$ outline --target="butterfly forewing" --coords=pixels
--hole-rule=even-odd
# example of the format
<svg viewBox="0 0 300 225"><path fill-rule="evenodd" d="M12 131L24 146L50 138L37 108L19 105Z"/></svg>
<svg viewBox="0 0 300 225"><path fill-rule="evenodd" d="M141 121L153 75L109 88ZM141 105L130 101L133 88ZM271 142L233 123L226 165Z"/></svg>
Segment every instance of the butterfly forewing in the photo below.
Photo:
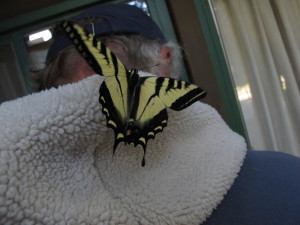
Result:
<svg viewBox="0 0 300 225"><path fill-rule="evenodd" d="M69 38L73 43L78 51L84 58L94 71L100 75L107 76L111 76L115 75L122 76L126 76L126 70L124 66L116 56L107 48L105 46L102 42L96 40L95 36L91 34L86 32L81 26L75 23L74 24L68 21L63 21L61 24L67 34Z"/></svg>
<svg viewBox="0 0 300 225"><path fill-rule="evenodd" d="M178 111L184 109L200 99L205 97L206 92L197 86L184 81L182 81L170 78L158 77L149 77L145 79L145 83L150 83L155 85L156 94L159 98L165 105L165 106Z"/></svg>

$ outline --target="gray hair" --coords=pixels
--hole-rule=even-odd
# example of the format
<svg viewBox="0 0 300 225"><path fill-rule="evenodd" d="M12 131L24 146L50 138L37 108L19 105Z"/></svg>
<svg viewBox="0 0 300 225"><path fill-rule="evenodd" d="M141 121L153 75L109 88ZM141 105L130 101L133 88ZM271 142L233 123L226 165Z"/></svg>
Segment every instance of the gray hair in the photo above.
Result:
<svg viewBox="0 0 300 225"><path fill-rule="evenodd" d="M114 52L120 59L125 66L129 69L134 68L138 70L151 73L157 75L161 75L160 69L164 64L168 69L168 76L175 78L179 78L179 73L181 53L181 48L176 44L172 42L167 43L162 45L158 41L154 40L147 39L140 35L112 35L106 38L99 38L107 45L116 47L116 51ZM164 47L169 48L170 52L170 59L165 60L160 57L160 50Z"/></svg>

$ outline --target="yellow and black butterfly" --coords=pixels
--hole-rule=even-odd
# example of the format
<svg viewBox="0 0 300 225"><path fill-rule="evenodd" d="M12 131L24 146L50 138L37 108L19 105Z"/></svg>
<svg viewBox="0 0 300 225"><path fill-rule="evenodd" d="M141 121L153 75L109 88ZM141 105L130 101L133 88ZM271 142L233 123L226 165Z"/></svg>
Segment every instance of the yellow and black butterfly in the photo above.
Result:
<svg viewBox="0 0 300 225"><path fill-rule="evenodd" d="M207 93L195 85L182 81L170 78L152 76L140 77L136 69L127 70L120 60L102 43L95 38L93 34L86 32L82 27L77 24L66 21L63 21L61 25L76 48L96 73L107 77L102 83L99 91L100 93L99 101L102 106L102 111L107 120L107 126L114 130L115 137L113 153L120 142L131 143L135 146L140 145L143 147L144 151L142 166L145 166L145 156L147 143L150 138L154 139L155 135L163 130L167 125L168 116L166 108L170 108L178 111L184 109L205 96Z"/></svg>

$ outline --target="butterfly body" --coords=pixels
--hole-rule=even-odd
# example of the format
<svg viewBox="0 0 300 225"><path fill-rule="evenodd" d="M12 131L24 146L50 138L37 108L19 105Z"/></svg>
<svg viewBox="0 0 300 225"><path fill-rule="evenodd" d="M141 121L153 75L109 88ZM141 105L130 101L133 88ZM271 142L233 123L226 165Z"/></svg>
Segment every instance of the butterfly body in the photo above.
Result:
<svg viewBox="0 0 300 225"><path fill-rule="evenodd" d="M141 145L144 151L142 165L145 166L145 156L147 143L149 139L154 139L157 133L162 132L167 125L168 117L167 108L178 111L184 109L205 96L207 93L195 85L182 81L170 78L153 76L140 77L137 69L127 70L120 60L102 43L95 38L92 34L85 32L83 28L77 24L73 24L67 21L63 21L62 26L80 54L98 74L106 76L106 78L102 83L99 90L100 95L99 100L102 106L102 111L107 120L107 126L113 129L115 137L113 152L115 152L119 143L123 142L126 144L134 143L134 146Z"/></svg>
<svg viewBox="0 0 300 225"><path fill-rule="evenodd" d="M118 76L107 78L102 84L99 91L100 95L99 100L103 107L103 112L106 116L108 120L107 125L115 131L116 138L114 146L114 152L120 142L125 142L125 144L133 143L136 147L139 143L145 150L148 139L154 138L155 134L162 131L162 130L167 124L167 113L165 105L161 102L155 104L159 104L159 112L156 110L149 110L149 107L153 107L154 101L159 101L158 94L154 92L146 94L148 100L144 103L144 107L140 107L140 104L135 104L142 101L141 96L141 91L145 90L145 85L147 85L147 79L152 77L140 77L137 70L133 70L129 72L128 71L126 79L123 79ZM119 100L122 107L119 108L111 106ZM114 89L108 88L111 83L117 83ZM153 121L153 117L149 117L150 113L155 113ZM157 85L150 82L148 85L153 86ZM126 86L128 88L125 95L124 88L126 91ZM119 127L115 125L119 123ZM116 123L112 122L116 120Z"/></svg>

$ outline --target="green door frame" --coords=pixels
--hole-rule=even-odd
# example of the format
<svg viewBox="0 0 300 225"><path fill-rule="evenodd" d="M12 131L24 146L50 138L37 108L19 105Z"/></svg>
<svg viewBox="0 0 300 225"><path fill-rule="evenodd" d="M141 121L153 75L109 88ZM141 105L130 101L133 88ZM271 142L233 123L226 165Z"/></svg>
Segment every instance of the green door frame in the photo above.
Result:
<svg viewBox="0 0 300 225"><path fill-rule="evenodd" d="M220 91L225 110L227 120L230 127L245 138L249 147L250 145L249 138L246 130L244 121L240 107L237 98L234 85L228 66L226 58L224 53L219 35L216 26L213 14L211 10L210 0L193 0L197 11L198 16L207 46L217 81Z"/></svg>

